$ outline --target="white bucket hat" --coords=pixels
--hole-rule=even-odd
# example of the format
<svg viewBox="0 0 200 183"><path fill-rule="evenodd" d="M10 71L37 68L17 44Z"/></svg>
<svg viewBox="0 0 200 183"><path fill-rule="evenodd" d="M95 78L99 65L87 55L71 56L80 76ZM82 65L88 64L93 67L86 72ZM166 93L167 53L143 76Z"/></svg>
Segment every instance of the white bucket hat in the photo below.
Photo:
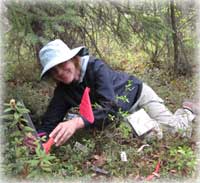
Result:
<svg viewBox="0 0 200 183"><path fill-rule="evenodd" d="M69 60L78 54L81 49L86 47L82 46L76 48L72 49L70 49L62 40L58 39L55 39L57 40L52 41L47 44L40 50L39 54L40 62L43 68L42 72L40 77L42 78L50 69L59 64Z"/></svg>

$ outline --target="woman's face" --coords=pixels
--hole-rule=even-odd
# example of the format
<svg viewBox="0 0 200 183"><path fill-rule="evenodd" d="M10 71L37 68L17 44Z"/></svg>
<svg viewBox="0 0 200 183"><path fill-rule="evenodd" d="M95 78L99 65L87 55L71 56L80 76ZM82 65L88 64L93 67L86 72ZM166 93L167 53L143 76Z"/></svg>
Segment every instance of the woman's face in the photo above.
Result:
<svg viewBox="0 0 200 183"><path fill-rule="evenodd" d="M52 69L50 71L51 74L54 79L63 83L68 84L72 83L74 81L78 81L80 77L80 70L79 70L76 68L74 63L73 60L69 60L69 61L64 62L58 65L57 65Z"/></svg>

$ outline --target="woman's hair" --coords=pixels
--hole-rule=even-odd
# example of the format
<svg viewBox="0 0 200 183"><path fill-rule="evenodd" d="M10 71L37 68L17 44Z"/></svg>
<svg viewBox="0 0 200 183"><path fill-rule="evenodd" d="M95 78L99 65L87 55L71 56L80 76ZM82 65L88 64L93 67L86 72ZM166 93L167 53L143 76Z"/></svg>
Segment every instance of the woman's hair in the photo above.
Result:
<svg viewBox="0 0 200 183"><path fill-rule="evenodd" d="M76 69L80 70L81 69L80 56L77 55L71 59L74 63L76 68Z"/></svg>
<svg viewBox="0 0 200 183"><path fill-rule="evenodd" d="M75 56L71 59L69 60L73 62L74 62L75 68L79 70L81 69L80 56L77 55ZM53 77L49 77L50 75L50 70L54 68L51 68L49 71L48 70L44 76L44 78L48 79Z"/></svg>

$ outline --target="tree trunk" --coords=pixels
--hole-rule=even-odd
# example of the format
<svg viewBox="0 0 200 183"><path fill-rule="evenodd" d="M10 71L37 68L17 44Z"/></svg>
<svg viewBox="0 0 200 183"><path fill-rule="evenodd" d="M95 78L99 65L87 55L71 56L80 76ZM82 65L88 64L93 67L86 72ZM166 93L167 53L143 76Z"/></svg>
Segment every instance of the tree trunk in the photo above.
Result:
<svg viewBox="0 0 200 183"><path fill-rule="evenodd" d="M44 33L43 35L43 26L41 22L37 21L32 21L31 26L34 33L39 37L43 37ZM39 60L39 52L42 46L43 46L41 42L39 42L34 46L35 48L36 56L39 63L40 63Z"/></svg>
<svg viewBox="0 0 200 183"><path fill-rule="evenodd" d="M167 54L167 58L166 59L168 64L167 67L170 68L172 67L172 61L171 57L172 59L171 53L172 55L171 51L172 52L171 42L170 35L167 34L166 36L166 40ZM168 7L167 10L166 20L168 25L171 25L170 12L170 7Z"/></svg>
<svg viewBox="0 0 200 183"><path fill-rule="evenodd" d="M184 46L181 39L180 33L178 33L177 24L175 14L175 5L174 0L171 0L170 2L171 18L171 22L173 33L172 32L173 36L174 54L174 66L173 71L174 69L174 74L175 76L182 75L186 75L191 76L192 74L192 68L189 62L185 51Z"/></svg>
<svg viewBox="0 0 200 183"><path fill-rule="evenodd" d="M175 9L174 0L172 0L170 1L171 17L171 22L173 33L172 32L173 36L174 54L174 73L177 74L180 72L178 70L179 66L179 47L178 49L179 45L178 47L179 42L178 44L177 28L176 24Z"/></svg>

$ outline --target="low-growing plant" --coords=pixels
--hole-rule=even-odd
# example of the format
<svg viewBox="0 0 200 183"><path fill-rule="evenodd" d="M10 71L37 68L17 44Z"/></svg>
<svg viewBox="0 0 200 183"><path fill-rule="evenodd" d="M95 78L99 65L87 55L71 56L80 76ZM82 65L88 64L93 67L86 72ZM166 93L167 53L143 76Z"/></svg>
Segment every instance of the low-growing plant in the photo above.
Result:
<svg viewBox="0 0 200 183"><path fill-rule="evenodd" d="M169 165L171 169L175 169L184 173L191 175L191 174L194 170L197 162L196 161L196 157L193 151L190 147L186 146L179 146L176 148L172 147L169 152L170 157L169 160L170 164Z"/></svg>
<svg viewBox="0 0 200 183"><path fill-rule="evenodd" d="M52 172L54 166L52 162L55 161L56 157L54 155L46 154L44 150L40 146L39 140L37 140L35 144L36 146L35 153L32 153L29 148L25 146L24 141L25 137L31 134L32 132L34 130L26 125L27 121L23 118L23 114L29 112L28 108L27 110L19 101L17 104L13 98L9 103L4 104L6 107L4 111L5 114L1 116L3 120L5 128L6 141L4 143L4 151L3 156L4 154L3 170L5 175L8 176L13 177L17 176L19 178L33 178L38 177L36 178L42 177L47 174Z"/></svg>
<svg viewBox="0 0 200 183"><path fill-rule="evenodd" d="M132 131L131 127L128 123L122 122L124 123L121 123L119 127L119 131L120 131L123 138L127 138L127 139L131 137L132 137Z"/></svg>

